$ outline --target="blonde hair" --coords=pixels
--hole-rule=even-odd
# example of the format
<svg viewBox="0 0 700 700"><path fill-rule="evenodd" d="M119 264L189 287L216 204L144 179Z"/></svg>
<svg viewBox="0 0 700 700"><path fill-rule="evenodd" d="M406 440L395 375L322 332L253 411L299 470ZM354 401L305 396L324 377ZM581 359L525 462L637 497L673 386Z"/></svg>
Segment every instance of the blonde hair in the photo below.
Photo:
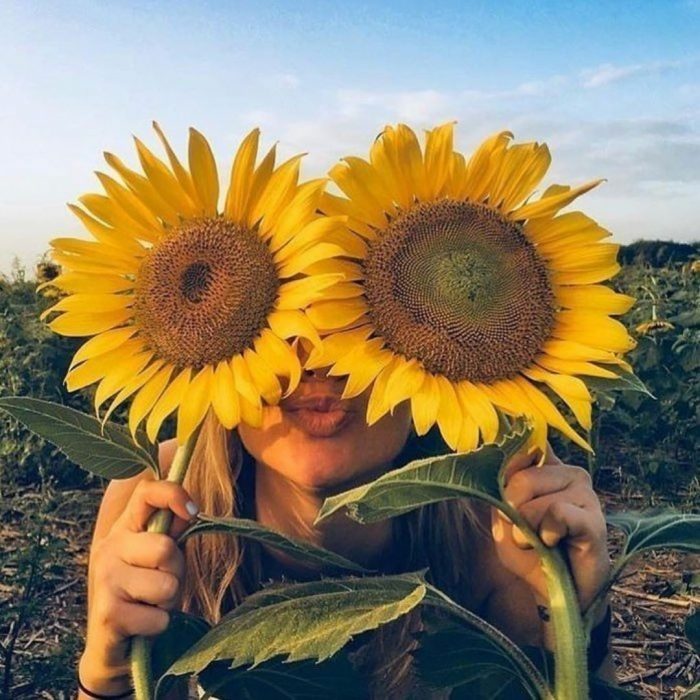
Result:
<svg viewBox="0 0 700 700"><path fill-rule="evenodd" d="M470 567L476 534L483 533L483 518L479 516L479 504L464 500L452 500L429 505L394 519L394 541L402 547L404 557L399 571L411 571L429 566L429 579L446 593L467 607L473 607L470 595L472 584ZM190 538L185 545L187 568L183 604L185 610L202 616L214 625L226 612L261 587L263 574L258 545L229 534L212 533L201 537ZM203 512L211 515L241 517L243 503L241 482L252 475L243 473L246 467L252 468L236 432L225 430L211 414L206 419L196 446L184 485ZM417 646L414 635L421 629L420 610L416 610L376 630L365 645L353 653L353 664L368 677L371 697L392 698L405 697L412 682L411 651Z"/></svg>

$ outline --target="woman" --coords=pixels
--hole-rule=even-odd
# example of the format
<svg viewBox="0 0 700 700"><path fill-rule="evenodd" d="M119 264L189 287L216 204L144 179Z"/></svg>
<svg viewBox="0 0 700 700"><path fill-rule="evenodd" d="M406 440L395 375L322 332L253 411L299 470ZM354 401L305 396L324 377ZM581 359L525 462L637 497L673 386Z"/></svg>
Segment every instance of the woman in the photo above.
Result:
<svg viewBox="0 0 700 700"><path fill-rule="evenodd" d="M128 642L131 635L156 635L168 626L168 610L182 606L213 621L269 578L307 579L315 573L275 551L240 543L230 536L214 535L188 540L184 555L173 540L200 509L209 514L247 516L294 537L303 538L363 564L385 571L412 570L428 563L435 584L497 626L518 643L551 646L545 587L537 557L514 526L495 511L462 500L440 503L390 521L362 526L340 513L316 526L313 522L324 498L372 479L392 467L406 462L412 448L410 411L405 403L370 428L364 421L368 393L351 400L340 400L344 380L307 371L298 389L278 406L266 408L262 428L240 426L237 434L229 435L210 418L204 427L184 487L156 480L147 472L131 479L111 482L104 495L95 530L89 566L89 605L86 646L79 665L80 684L93 693L81 692L79 699L128 693ZM585 611L606 577L609 566L604 518L586 470L562 463L549 449L542 468L535 467L538 455L517 454L508 467L506 496L549 545L564 544L582 607ZM411 633L420 628L419 610L377 631L355 654L356 663L366 671L373 697L407 697L411 683ZM144 532L150 515L158 508L170 508L175 515L169 536ZM167 471L176 447L170 442L161 445L161 465ZM598 673L610 677L612 666L607 656Z"/></svg>

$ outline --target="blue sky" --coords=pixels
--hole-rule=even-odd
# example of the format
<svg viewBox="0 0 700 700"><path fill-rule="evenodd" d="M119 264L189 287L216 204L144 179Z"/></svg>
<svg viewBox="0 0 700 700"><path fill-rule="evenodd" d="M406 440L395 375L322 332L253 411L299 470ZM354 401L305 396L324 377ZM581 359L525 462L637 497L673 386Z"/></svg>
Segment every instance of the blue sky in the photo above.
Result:
<svg viewBox="0 0 700 700"><path fill-rule="evenodd" d="M700 0L569 2L277 2L43 2L4 0L0 8L0 270L7 270L14 255L31 266L52 237L82 234L64 204L98 188L92 171L106 168L101 153L108 149L135 165L131 134L157 145L149 124L156 118L179 149L184 149L187 126L196 126L209 137L224 173L240 139L252 126L261 126L266 143L279 141L281 154L308 151L304 175L319 176L346 153L365 154L369 143L384 124L402 120L419 129L452 119L458 120L457 145L468 153L487 134L508 127L520 141L547 141L554 157L546 182L578 183L601 176L608 181L580 201L582 208L612 230L618 242L643 238L700 240L696 211L700 196L700 47Z"/></svg>

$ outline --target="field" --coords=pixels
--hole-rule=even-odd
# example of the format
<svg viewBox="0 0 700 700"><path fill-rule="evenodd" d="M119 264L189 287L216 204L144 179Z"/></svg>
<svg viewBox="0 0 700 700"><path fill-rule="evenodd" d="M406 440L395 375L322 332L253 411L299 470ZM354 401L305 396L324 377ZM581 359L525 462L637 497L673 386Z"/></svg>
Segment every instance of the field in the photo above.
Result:
<svg viewBox="0 0 700 700"><path fill-rule="evenodd" d="M638 305L624 319L640 343L630 356L635 370L655 398L632 392L601 396L592 436L598 452L592 461L560 440L555 443L556 452L572 464L587 464L594 474L597 489L608 510L665 506L698 511L700 487L695 459L700 418L700 262L700 247L658 243L637 243L623 250L624 270L614 281L617 288L638 298ZM85 475L49 446L28 435L18 424L0 415L0 698L68 698L74 695L75 660L81 649L85 602L85 576L89 538L103 486L98 479ZM673 552L646 554L614 590L613 648L620 686L648 698L677 698L700 680L700 660L683 636L683 625L690 609L700 601L700 569L696 558ZM35 296L36 281L19 270L0 282L0 395L26 394L61 401L89 412L89 396L68 396L62 389L62 378L75 345L49 334L37 319L48 302ZM610 533L613 552L621 545L619 535ZM53 273L46 265L38 270L39 278Z"/></svg>

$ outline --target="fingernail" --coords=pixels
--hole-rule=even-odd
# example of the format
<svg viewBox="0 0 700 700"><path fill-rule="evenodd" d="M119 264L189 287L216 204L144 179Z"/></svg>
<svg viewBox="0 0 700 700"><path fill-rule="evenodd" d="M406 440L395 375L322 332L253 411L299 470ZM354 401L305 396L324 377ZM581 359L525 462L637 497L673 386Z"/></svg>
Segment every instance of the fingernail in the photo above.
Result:
<svg viewBox="0 0 700 700"><path fill-rule="evenodd" d="M199 511L199 509L197 505L192 501L188 501L185 507L187 511L191 516L196 516Z"/></svg>

